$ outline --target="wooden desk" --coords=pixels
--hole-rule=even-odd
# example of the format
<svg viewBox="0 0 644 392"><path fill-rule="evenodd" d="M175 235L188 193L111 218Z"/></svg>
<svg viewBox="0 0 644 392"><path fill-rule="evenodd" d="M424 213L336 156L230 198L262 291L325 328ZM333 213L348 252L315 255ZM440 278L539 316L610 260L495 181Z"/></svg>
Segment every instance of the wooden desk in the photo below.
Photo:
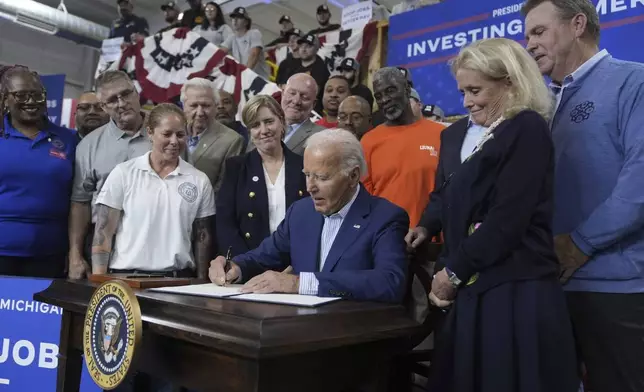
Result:
<svg viewBox="0 0 644 392"><path fill-rule="evenodd" d="M404 351L409 338L420 326L406 315L402 306L372 303L341 301L316 308L306 308L221 299L212 299L142 291L137 293L141 309L144 329L142 343L135 354L134 368L182 386L200 391L235 392L336 392L360 389L385 392L389 379L393 356ZM96 286L90 282L57 280L45 291L35 294L34 299L63 308L57 387L58 392L78 391L82 366L82 335L84 318L88 302Z"/></svg>

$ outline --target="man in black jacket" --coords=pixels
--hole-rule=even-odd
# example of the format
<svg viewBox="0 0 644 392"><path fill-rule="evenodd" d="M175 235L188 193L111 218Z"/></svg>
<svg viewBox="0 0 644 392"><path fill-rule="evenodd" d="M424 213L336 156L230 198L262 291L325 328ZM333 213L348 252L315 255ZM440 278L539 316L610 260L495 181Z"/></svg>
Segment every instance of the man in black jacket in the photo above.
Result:
<svg viewBox="0 0 644 392"><path fill-rule="evenodd" d="M311 75L315 80L318 86L318 92L317 101L315 107L315 111L322 116L323 114L322 99L325 85L330 76L330 72L325 63L317 54L320 47L319 39L314 35L309 33L298 40L301 64L294 73L305 73Z"/></svg>
<svg viewBox="0 0 644 392"><path fill-rule="evenodd" d="M190 5L190 9L184 11L183 16L181 20L183 26L188 27L191 29L198 25L200 25L204 22L205 18L205 14L204 9L202 5L201 0L188 0L188 4Z"/></svg>
<svg viewBox="0 0 644 392"><path fill-rule="evenodd" d="M317 19L320 27L309 32L309 34L317 35L331 31L340 29L341 26L338 24L330 24L331 14L329 9L326 4L321 4L317 9Z"/></svg>
<svg viewBox="0 0 644 392"><path fill-rule="evenodd" d="M294 75L301 64L300 58L298 41L301 37L302 33L300 29L294 28L285 33L288 41L288 53L286 58L280 62L275 82L281 87L286 84L290 76Z"/></svg>
<svg viewBox="0 0 644 392"><path fill-rule="evenodd" d="M294 29L294 25L289 15L282 15L278 22L282 27L280 31L280 36L265 46L269 47L281 44L285 44L289 42L289 38L288 33Z"/></svg>
<svg viewBox="0 0 644 392"><path fill-rule="evenodd" d="M360 65L354 58L344 58L337 69L349 81L352 95L356 95L365 99L368 103L370 108L373 108L374 98L371 90L366 86L360 83Z"/></svg>

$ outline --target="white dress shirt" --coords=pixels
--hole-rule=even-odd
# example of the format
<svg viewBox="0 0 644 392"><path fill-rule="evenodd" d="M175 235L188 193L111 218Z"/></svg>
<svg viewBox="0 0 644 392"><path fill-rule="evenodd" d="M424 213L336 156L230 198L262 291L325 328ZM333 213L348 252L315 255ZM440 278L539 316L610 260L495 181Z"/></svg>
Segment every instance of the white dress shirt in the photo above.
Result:
<svg viewBox="0 0 644 392"><path fill-rule="evenodd" d="M271 235L273 234L285 216L286 212L285 178L285 164L282 160L282 165L274 184L273 184L265 167L264 167L264 172L268 198L269 227Z"/></svg>
<svg viewBox="0 0 644 392"><path fill-rule="evenodd" d="M322 271L327 257L331 249L344 220L357 197L360 191L360 187L358 186L351 200L341 209L336 213L329 216L324 215L324 222L321 234L320 259L319 271ZM318 295L319 282L314 273L310 272L300 272L299 294L304 295Z"/></svg>
<svg viewBox="0 0 644 392"><path fill-rule="evenodd" d="M470 120L469 126L465 137L462 145L460 155L462 164L474 151L474 150L487 130L489 128L479 125L475 124Z"/></svg>

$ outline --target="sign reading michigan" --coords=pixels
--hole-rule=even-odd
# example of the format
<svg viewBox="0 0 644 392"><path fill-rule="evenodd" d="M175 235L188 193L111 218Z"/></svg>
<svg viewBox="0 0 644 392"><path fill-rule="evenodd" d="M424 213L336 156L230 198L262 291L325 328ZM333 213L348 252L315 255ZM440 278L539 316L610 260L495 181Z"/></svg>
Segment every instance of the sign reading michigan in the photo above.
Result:
<svg viewBox="0 0 644 392"><path fill-rule="evenodd" d="M142 333L142 326L140 309L137 298L131 288L121 281L113 280L104 283L96 289L90 300L85 318L83 336L84 356L88 370L92 378L99 387L105 390L112 390L122 383L126 377L131 366L136 348L141 339Z"/></svg>

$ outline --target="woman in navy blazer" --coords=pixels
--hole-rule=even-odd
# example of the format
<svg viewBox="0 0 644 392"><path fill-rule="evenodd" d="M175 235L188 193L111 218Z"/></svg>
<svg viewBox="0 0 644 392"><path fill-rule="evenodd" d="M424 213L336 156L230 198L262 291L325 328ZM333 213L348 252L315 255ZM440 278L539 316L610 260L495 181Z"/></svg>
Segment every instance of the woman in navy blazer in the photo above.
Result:
<svg viewBox="0 0 644 392"><path fill-rule="evenodd" d="M302 157L290 151L282 141L286 126L284 113L279 104L271 96L259 95L249 100L242 112L242 119L249 129L251 144L255 148L244 155L230 158L226 161L224 177L216 202L216 229L219 252L225 255L230 248L232 256L245 253L258 247L260 243L274 231L285 216L286 211L293 202L307 196Z"/></svg>
<svg viewBox="0 0 644 392"><path fill-rule="evenodd" d="M574 340L564 294L558 280L559 265L555 254L551 224L553 209L554 150L546 119L552 114L553 100L534 61L520 44L507 39L480 40L461 50L451 65L473 125L460 138L457 126L444 132L445 144L441 144L439 170L444 181L434 190L430 203L438 203L435 208L428 208L421 222L425 229L416 232L426 236L442 227L445 245L439 260L445 267L434 275L430 300L439 307L451 306L442 331L437 337L437 348L427 390L457 392L526 392L530 391L575 392L579 388Z"/></svg>

